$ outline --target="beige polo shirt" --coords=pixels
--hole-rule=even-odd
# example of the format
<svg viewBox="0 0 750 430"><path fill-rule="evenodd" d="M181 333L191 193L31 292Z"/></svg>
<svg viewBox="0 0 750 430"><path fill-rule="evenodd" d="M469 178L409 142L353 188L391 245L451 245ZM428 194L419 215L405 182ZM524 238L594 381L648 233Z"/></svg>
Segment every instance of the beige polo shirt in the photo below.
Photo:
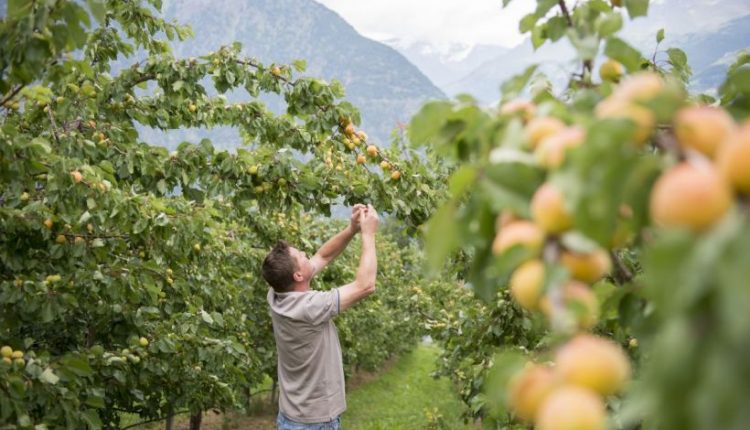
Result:
<svg viewBox="0 0 750 430"><path fill-rule="evenodd" d="M270 287L267 297L270 307L278 356L279 402L280 411L291 420L306 423L328 422L346 410L344 379L341 350L336 328L332 320L340 311L339 290L277 293Z"/></svg>

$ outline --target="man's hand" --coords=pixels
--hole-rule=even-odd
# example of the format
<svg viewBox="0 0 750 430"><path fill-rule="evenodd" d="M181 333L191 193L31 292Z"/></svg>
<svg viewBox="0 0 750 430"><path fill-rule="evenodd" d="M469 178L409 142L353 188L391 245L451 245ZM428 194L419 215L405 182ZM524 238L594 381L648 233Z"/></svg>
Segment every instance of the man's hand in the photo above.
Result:
<svg viewBox="0 0 750 430"><path fill-rule="evenodd" d="M362 204L355 204L352 209L351 222L350 224L352 229L355 233L360 231L360 214L368 208Z"/></svg>
<svg viewBox="0 0 750 430"><path fill-rule="evenodd" d="M372 205L368 205L365 210L360 212L360 228L363 235L368 234L375 234L377 230L379 221L379 217L377 212Z"/></svg>

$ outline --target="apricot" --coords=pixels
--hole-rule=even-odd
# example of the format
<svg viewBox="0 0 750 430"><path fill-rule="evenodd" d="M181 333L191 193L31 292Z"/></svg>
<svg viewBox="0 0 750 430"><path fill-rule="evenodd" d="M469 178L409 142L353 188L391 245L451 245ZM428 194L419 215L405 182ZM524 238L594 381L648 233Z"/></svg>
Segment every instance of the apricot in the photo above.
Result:
<svg viewBox="0 0 750 430"><path fill-rule="evenodd" d="M533 220L545 231L549 233L560 233L572 227L573 223L573 219L569 212L566 210L562 195L556 187L548 181L538 188L531 200L531 212Z"/></svg>
<svg viewBox="0 0 750 430"><path fill-rule="evenodd" d="M500 108L500 115L520 115L524 122L530 121L534 116L536 112L536 107L533 102L521 99L514 99L503 104Z"/></svg>
<svg viewBox="0 0 750 430"><path fill-rule="evenodd" d="M652 133L656 123L653 113L648 109L639 105L614 98L609 98L598 104L595 111L597 117L601 119L616 118L630 120L635 124L636 128L634 139L637 144L643 144L648 140Z"/></svg>
<svg viewBox="0 0 750 430"><path fill-rule="evenodd" d="M717 156L717 162L718 168L722 176L739 192L743 194L750 194L750 123L747 123L729 139L728 143L722 147Z"/></svg>
<svg viewBox="0 0 750 430"><path fill-rule="evenodd" d="M545 268L543 263L538 258L524 263L517 268L513 273L510 279L510 292L514 299L524 308L530 311L538 309L539 305L539 301L542 295L545 275Z"/></svg>
<svg viewBox="0 0 750 430"><path fill-rule="evenodd" d="M539 409L536 417L536 430L604 430L606 423L606 412L603 400L593 392L579 387L562 387L549 394Z"/></svg>
<svg viewBox="0 0 750 430"><path fill-rule="evenodd" d="M656 73L647 71L641 72L631 75L622 81L613 93L613 97L624 101L635 102L645 102L653 99L661 93L665 88L665 83L662 77Z"/></svg>
<svg viewBox="0 0 750 430"><path fill-rule="evenodd" d="M517 416L524 421L532 423L539 408L544 401L554 390L557 384L556 378L554 373L550 368L539 365L532 365L525 368L512 378L508 387L508 392L509 404Z"/></svg>
<svg viewBox="0 0 750 430"><path fill-rule="evenodd" d="M547 137L540 142L535 152L536 160L544 167L554 169L560 167L564 162L566 151L571 148L579 146L584 143L585 137L585 131L579 127L567 127Z"/></svg>
<svg viewBox="0 0 750 430"><path fill-rule="evenodd" d="M509 223L498 232L493 242L492 250L495 255L499 255L514 246L518 245L522 246L534 254L538 254L541 250L544 240L544 233L535 223L528 221L522 220Z"/></svg>
<svg viewBox="0 0 750 430"><path fill-rule="evenodd" d="M579 334L561 347L555 355L556 371L564 382L586 388L605 396L619 392L629 378L631 371L630 362L621 347L609 340L588 334Z"/></svg>
<svg viewBox="0 0 750 430"><path fill-rule="evenodd" d="M684 227L696 231L701 231L711 226L729 210L732 203L732 194L729 184L722 179L717 170L710 165L695 165L684 162L663 173L656 182L651 192L650 201L650 212L652 220L658 225L665 227Z"/></svg>
<svg viewBox="0 0 750 430"><path fill-rule="evenodd" d="M605 81L618 82L623 75L625 71L622 64L612 59L609 59L602 63L599 69L599 74L602 80Z"/></svg>
<svg viewBox="0 0 750 430"><path fill-rule="evenodd" d="M576 281L569 281L561 287L561 292L565 317L569 321L571 321L576 329L589 329L594 327L598 321L600 309L598 301L592 290L586 285ZM539 307L548 318L552 318L553 307L551 294L548 294L540 300Z"/></svg>
<svg viewBox="0 0 750 430"><path fill-rule="evenodd" d="M532 150L536 148L543 139L565 128L566 127L565 123L558 119L553 117L539 117L531 120L525 128L525 135L527 144Z"/></svg>
<svg viewBox="0 0 750 430"><path fill-rule="evenodd" d="M736 126L731 116L723 109L707 106L695 106L681 109L675 116L674 125L674 132L678 142L683 148L697 151L712 159L719 149L730 137Z"/></svg>
<svg viewBox="0 0 750 430"><path fill-rule="evenodd" d="M573 278L584 282L590 284L594 283L606 275L611 269L611 260L609 254L605 251L600 249L587 254L568 251L564 251L561 255L560 261L568 270Z"/></svg>

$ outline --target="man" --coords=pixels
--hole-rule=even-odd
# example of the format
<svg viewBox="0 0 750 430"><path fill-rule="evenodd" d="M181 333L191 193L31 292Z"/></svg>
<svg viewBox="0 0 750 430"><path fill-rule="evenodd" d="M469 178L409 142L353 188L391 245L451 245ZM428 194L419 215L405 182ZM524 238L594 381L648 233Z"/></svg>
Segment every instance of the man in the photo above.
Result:
<svg viewBox="0 0 750 430"><path fill-rule="evenodd" d="M282 241L277 244L263 262L262 274L271 287L267 297L270 307L278 355L279 405L277 428L281 430L295 429L337 430L341 428L340 415L346 408L343 367L340 343L332 318L374 292L377 268L375 237L379 221L377 212L372 206L356 205L352 210L351 222L347 227L325 243L311 259L306 254ZM314 291L310 289L310 280L341 253L356 234L361 231L362 247L358 270L354 281L341 287L327 291Z"/></svg>

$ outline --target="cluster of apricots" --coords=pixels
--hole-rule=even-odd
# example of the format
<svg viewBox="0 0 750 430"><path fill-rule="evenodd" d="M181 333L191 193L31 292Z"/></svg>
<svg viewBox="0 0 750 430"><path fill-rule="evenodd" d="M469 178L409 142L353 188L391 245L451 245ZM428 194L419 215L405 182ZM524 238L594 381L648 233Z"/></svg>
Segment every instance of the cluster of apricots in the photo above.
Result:
<svg viewBox="0 0 750 430"><path fill-rule="evenodd" d="M514 248L523 248L526 258L511 274L509 285L511 295L519 305L531 312L540 312L548 318L553 329L569 336L569 340L556 350L553 365L529 364L514 378L509 387L509 401L517 417L543 430L588 430L605 428L606 420L604 397L619 392L630 376L630 364L622 348L613 342L587 333L598 323L599 303L590 286L606 276L613 266L609 250L602 248L590 249L584 253L566 248L558 238L574 229L574 219L569 201L559 187L551 180L539 186L530 201L530 219L521 219L504 210L498 218L492 249L495 255L501 255ZM657 73L641 72L624 78L594 109L596 119L626 119L635 125L630 141L638 149L653 141L658 128L676 144L661 149L674 153L664 159L669 164L650 190L650 217L655 227L684 229L699 234L719 222L733 207L736 195L750 194L750 123L737 124L728 112L719 107L686 103L666 122L649 107L657 98L677 94L668 82ZM525 148L533 154L537 164L550 173L563 167L569 150L586 145L587 131L584 126L567 124L558 117L538 115L536 105L529 101L513 100L499 107L500 115L519 117L524 122ZM602 79L617 82L624 72L621 66L609 60L601 71ZM569 278L558 281L548 279L551 268L560 266L566 268ZM632 216L632 209L623 204L619 216ZM612 248L622 246L627 240L612 239Z"/></svg>
<svg viewBox="0 0 750 430"><path fill-rule="evenodd" d="M366 164L369 157L374 160L378 158L383 158L378 165L385 172L391 171L390 176L393 181L399 180L401 176L401 172L392 168L394 167L388 160L384 159L376 145L367 142L368 138L366 133L361 130L357 130L352 122L347 118L341 118L339 124L344 136L343 143L349 150L354 151L362 143L366 144L365 153L358 153L356 157L356 163L360 165Z"/></svg>

